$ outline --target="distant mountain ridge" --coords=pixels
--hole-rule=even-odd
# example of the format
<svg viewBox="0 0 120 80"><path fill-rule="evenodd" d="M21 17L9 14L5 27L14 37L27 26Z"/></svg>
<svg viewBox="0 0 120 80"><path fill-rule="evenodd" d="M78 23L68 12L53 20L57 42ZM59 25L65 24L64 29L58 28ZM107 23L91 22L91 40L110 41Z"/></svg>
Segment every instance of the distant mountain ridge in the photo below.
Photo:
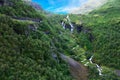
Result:
<svg viewBox="0 0 120 80"><path fill-rule="evenodd" d="M99 8L108 2L110 0L89 0L84 3L79 7L74 8L70 11L69 12L69 13L76 14L85 14L90 12L98 8Z"/></svg>
<svg viewBox="0 0 120 80"><path fill-rule="evenodd" d="M34 8L38 10L42 10L41 6L38 4L34 2L29 2L30 5Z"/></svg>
<svg viewBox="0 0 120 80"><path fill-rule="evenodd" d="M33 0L22 0L24 1L28 4L34 8L38 10L42 10L41 6L38 4L34 2L31 1Z"/></svg>

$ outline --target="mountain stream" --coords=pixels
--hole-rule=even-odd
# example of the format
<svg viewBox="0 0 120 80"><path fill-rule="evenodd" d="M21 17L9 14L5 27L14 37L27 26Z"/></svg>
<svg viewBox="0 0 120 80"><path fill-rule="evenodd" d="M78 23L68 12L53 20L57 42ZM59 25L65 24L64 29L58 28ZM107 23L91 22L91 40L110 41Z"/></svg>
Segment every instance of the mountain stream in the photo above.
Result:
<svg viewBox="0 0 120 80"><path fill-rule="evenodd" d="M97 64L92 62L93 56L91 56L89 60L89 62L87 62L83 65L88 66L89 63L94 64L95 64L98 71L99 71L99 75L102 75L102 68ZM70 19L68 14L66 18L65 17L66 22L67 20L71 28L71 34L73 32L74 28L73 24L72 24ZM62 21L63 30L64 28L65 30L65 25L66 25L64 21ZM84 59L83 61L80 62L84 62L88 59ZM62 55L62 58L63 56L65 60L66 58L66 57ZM68 59L68 61L69 61L69 60Z"/></svg>
<svg viewBox="0 0 120 80"><path fill-rule="evenodd" d="M65 19L66 22L67 20L70 26L70 30L72 34L74 29L74 28L73 24L72 24L70 19L68 14L67 17ZM64 21L64 19L61 24L62 24L64 30L65 28L66 30L66 25Z"/></svg>

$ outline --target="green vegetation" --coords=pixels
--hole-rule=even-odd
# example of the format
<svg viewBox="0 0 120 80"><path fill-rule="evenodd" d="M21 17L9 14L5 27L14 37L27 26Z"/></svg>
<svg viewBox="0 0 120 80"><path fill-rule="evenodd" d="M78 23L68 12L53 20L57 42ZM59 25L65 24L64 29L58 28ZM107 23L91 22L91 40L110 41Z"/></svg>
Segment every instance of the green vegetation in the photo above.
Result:
<svg viewBox="0 0 120 80"><path fill-rule="evenodd" d="M119 3L120 5L120 2L117 0L113 0L109 2L103 6L100 9L96 10L85 16L81 16L79 17L81 22L83 22L83 26L86 28L90 29L90 33L92 33L95 39L94 40L92 43L87 43L86 39L82 37L88 37L88 35L86 34L82 34L82 33L77 36L83 39L85 39L83 43L84 43L84 46L88 47L87 49L95 53L95 56L97 60L95 61L98 63L102 65L108 66L116 69L120 69L119 64L120 66L120 58L119 60L120 52L120 35L119 37L120 31L120 17L119 15L120 11L117 9L120 8ZM87 45L90 44L90 47ZM79 36L80 35L82 36Z"/></svg>
<svg viewBox="0 0 120 80"><path fill-rule="evenodd" d="M4 14L14 17L18 16L16 17L25 17L36 18L40 18L45 16L43 14L39 14L36 10L31 7L33 6L30 6L24 3L23 1L19 0L9 0L7 1L5 6L0 7L0 13L3 14ZM15 4L15 5L14 6L14 4ZM27 10L28 9L30 10Z"/></svg>
<svg viewBox="0 0 120 80"><path fill-rule="evenodd" d="M58 39L64 41L65 40L58 36L60 31L59 32L60 28L62 30L59 25L53 26L50 25L54 25L46 18L41 17L41 14L34 10L32 7L25 4L24 4L19 0L19 3L15 2L18 3L14 6L23 5L28 7L22 8L5 6L1 6L0 9L0 52L0 76L0 80L11 80L15 79L20 80L61 80L72 80L72 78L69 72L69 69L67 64L61 60L60 59L56 59L56 60L52 57L52 53L55 52L56 55L58 53L54 51L51 48L51 44L52 40ZM10 18L14 15L10 14L3 9L9 10L9 8L10 8L17 11L12 11L10 12L15 14L16 17L29 17L33 18L37 17L38 18L42 18L42 23L33 23L26 21L21 21ZM29 25L34 24L35 24L35 27L38 27L38 30L34 31L29 29ZM60 46L60 43L58 42L55 43L53 44ZM25 13L25 16L22 12L26 11L25 10L30 13ZM58 38L54 38L54 37L58 37ZM34 11L29 11L32 10Z"/></svg>
<svg viewBox="0 0 120 80"><path fill-rule="evenodd" d="M109 73L115 70L116 69L120 69L119 64L120 66L120 57L119 59L120 53L120 21L120 10L117 10L120 8L119 3L120 5L120 1L118 0L111 0L106 4L101 7L102 8L97 9L90 13L86 15L71 15L72 22L77 21L75 22L80 21L82 22L82 26L84 26L84 30L88 30L87 34L86 32L85 34L84 31L79 34L75 34L78 38L78 42L84 49L88 51L88 53L86 55L88 58L91 54L92 55L90 52L94 53L93 54L94 56L94 62L100 64L102 66L106 66L110 72ZM96 74L94 72L95 76L90 75L96 80L118 80L116 77L109 76L104 79L104 78L97 79L99 78L97 76L95 79ZM91 33L94 37L94 39L91 43L89 36ZM92 74L94 71L94 66L92 72L90 71ZM90 65L91 69L93 68ZM104 74L104 69L103 72ZM112 74L107 74L110 75ZM91 79L93 80L92 77Z"/></svg>
<svg viewBox="0 0 120 80"><path fill-rule="evenodd" d="M105 75L99 76L98 71L95 66L96 65L90 64L88 66L89 75L88 80L119 80L120 78L114 74L114 70L119 69L120 61L119 57L120 55L120 14L119 7L120 1L118 0L112 0L110 1L99 9L96 10L92 12L87 15L70 15L70 17L71 21L75 23L77 25L83 26L83 29L79 34L75 29L73 34L68 30L66 30L62 29L61 22L65 17L67 15L58 15L50 14L51 16L42 12L36 10L27 4L26 4L20 0L13 0L8 0L8 4L11 1L11 5L8 5L0 6L0 80L15 80L13 79L20 80L74 80L70 73L69 65L62 60L59 55L59 53L62 53L67 55L71 57L77 61L80 62L85 59L89 59L93 54L94 56L93 62L100 64L101 67L102 65L103 72L101 72ZM19 20L12 17L23 18L27 18L34 19L36 18L41 20L41 22L37 22L29 20ZM92 35L93 39L90 39ZM59 56L57 57L53 56L55 55ZM80 64L85 64L85 62L84 62ZM80 21L81 23L78 22Z"/></svg>

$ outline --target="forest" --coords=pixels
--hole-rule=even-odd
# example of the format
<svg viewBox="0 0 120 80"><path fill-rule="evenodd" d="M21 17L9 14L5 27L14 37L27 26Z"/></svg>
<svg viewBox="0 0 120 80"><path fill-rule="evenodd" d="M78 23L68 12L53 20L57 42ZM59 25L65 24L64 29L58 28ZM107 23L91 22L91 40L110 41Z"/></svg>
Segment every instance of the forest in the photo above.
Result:
<svg viewBox="0 0 120 80"><path fill-rule="evenodd" d="M95 10L85 15L77 14L65 14L63 15L50 13L45 11L42 9L37 10L32 6L22 0L1 0L0 3L0 80L120 80L120 42L120 4L120 0L111 0L98 9Z"/></svg>

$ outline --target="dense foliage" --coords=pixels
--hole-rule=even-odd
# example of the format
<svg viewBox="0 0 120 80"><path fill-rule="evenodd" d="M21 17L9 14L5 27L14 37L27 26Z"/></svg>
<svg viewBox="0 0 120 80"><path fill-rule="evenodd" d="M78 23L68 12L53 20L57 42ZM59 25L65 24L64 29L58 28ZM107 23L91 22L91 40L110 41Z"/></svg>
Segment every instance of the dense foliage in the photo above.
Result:
<svg viewBox="0 0 120 80"><path fill-rule="evenodd" d="M77 41L84 49L88 51L86 55L88 58L90 55L94 55L94 62L99 64L100 65L104 67L102 68L106 70L113 71L115 70L113 69L120 69L119 64L120 66L120 57L119 59L120 53L120 20L120 10L118 10L120 7L120 1L118 0L110 0L110 1L101 7L102 8L97 9L90 13L86 15L71 15L71 18L73 22L77 23L77 21L79 21L81 22L83 27L83 31L79 34L75 34L78 39L78 41ZM103 79L106 80L119 80L114 77L114 78L111 76L112 77L108 76L110 77ZM92 41L90 39L90 35L91 33L93 38L94 37ZM97 76L95 80L99 80ZM108 69L105 68L106 65L107 68L108 66ZM94 70L94 67L90 69L92 69ZM95 71L90 72L92 73ZM102 80L102 78L99 79ZM110 73L109 75L111 75ZM85 32L86 31L88 32ZM95 79L95 76L94 77Z"/></svg>
<svg viewBox="0 0 120 80"><path fill-rule="evenodd" d="M19 0L19 2L17 2L14 0L16 5L10 6L1 6L0 9L0 56L0 80L11 80L15 79L20 80L62 80L72 80L72 77L70 76L69 69L66 63L64 62L60 59L54 59L52 56L53 51L56 55L58 53L54 51L51 48L51 43L55 38L53 37L57 37L60 29L62 30L61 28L59 29L59 25L55 25L58 26L58 27L53 27L50 25L54 25L46 18L41 16L41 13L39 13L34 9L32 7L25 4ZM13 16L20 17L43 18L43 22L42 23L32 22L27 20L25 21L12 19ZM31 29L29 25L36 25L31 27L36 27L39 29L35 31ZM56 46L57 44L59 46L60 43L56 42ZM8 12L11 8L11 12L10 13ZM60 38L59 40L63 39L59 37ZM23 12L26 11L28 12Z"/></svg>
<svg viewBox="0 0 120 80"><path fill-rule="evenodd" d="M70 15L71 20L75 25L79 26L83 26L82 31L78 33L75 29L73 34L68 30L64 30L61 25L61 20L63 20L66 15L45 14L39 11L36 11L34 8L20 0L8 0L7 5L0 6L0 80L15 80L13 79L20 80L74 80L70 73L69 66L69 65L62 60L59 55L59 53L62 53L67 55L79 62L85 59L89 59L91 55L94 55L94 62L99 64L102 66L103 70L103 76L99 76L98 74L98 70L96 69L95 65L90 64L88 65L89 73L89 80L119 80L120 78L118 77L114 74L114 70L119 69L120 61L119 57L120 55L120 35L119 37L120 31L120 18L119 14L120 12L118 9L120 8L119 4L119 0L115 0L115 1L112 0L101 8L90 13L91 14L85 15ZM15 17L19 18L23 17L30 20L23 20L12 18ZM29 19L36 19L36 18L42 20L39 22L37 22ZM116 1L117 3L118 4L113 3ZM78 24L80 20L81 24ZM82 63L80 64L84 64L86 63Z"/></svg>
<svg viewBox="0 0 120 80"><path fill-rule="evenodd" d="M88 50L89 50L96 54L95 55L96 59L99 59L95 61L103 66L105 65L106 67L106 65L113 68L118 69L120 69L119 64L120 66L120 58L119 60L120 52L120 35L119 37L120 33L120 11L118 9L120 8L119 3L120 5L120 1L118 0L111 0L101 8L92 12L89 14L85 16L81 16L79 17L80 21L84 22L83 23L83 25L89 32L87 33L92 33L92 34L94 37L94 41L92 43L90 42L88 37L90 36L86 34L79 34L82 36L77 36L83 39L84 39L86 40L83 40L84 44L84 46L86 46ZM88 44L87 42L85 37L85 35L88 39Z"/></svg>

